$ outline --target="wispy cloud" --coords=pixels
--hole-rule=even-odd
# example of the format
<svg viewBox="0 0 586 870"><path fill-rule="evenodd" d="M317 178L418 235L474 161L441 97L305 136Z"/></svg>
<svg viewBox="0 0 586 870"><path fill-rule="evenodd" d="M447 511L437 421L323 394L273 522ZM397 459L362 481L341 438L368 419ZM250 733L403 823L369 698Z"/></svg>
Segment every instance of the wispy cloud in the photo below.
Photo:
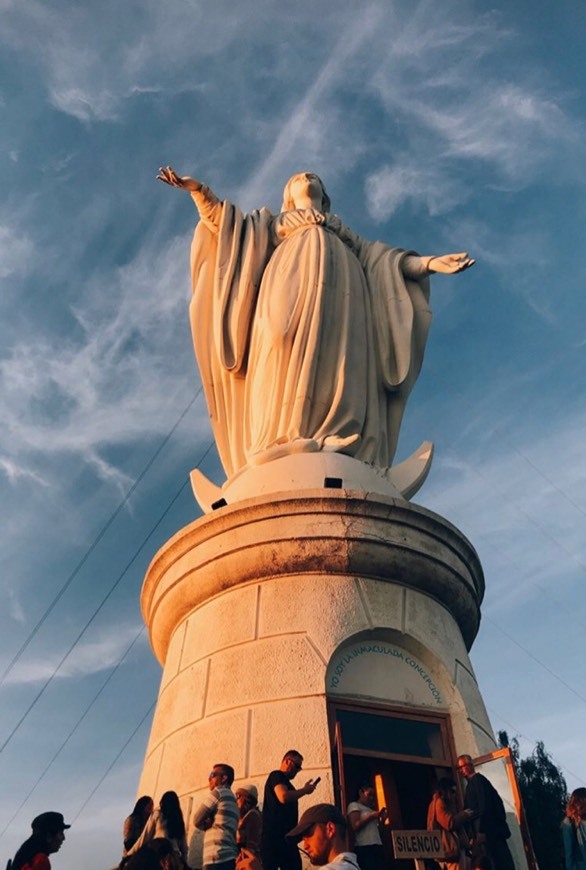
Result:
<svg viewBox="0 0 586 870"><path fill-rule="evenodd" d="M287 115L268 153L264 154L261 166L247 183L242 193L246 201L257 198L290 165L292 155L301 150L314 167L326 161L340 170L346 165L349 155L344 155L344 149L332 134L336 127L333 116L335 99L334 92L338 92L345 68L363 50L382 21L384 11L380 5L370 4L363 9L358 23L354 17L343 25L342 32L336 43L326 57L325 61L297 103L288 109ZM356 154L352 154L350 159L355 159Z"/></svg>
<svg viewBox="0 0 586 870"><path fill-rule="evenodd" d="M80 641L55 676L59 679L79 678L106 670L117 664L132 641L141 629L141 625L128 625L124 626L109 626L97 639ZM19 685L43 682L52 677L59 663L61 655L45 655L37 659L19 661L5 680L5 685Z"/></svg>
<svg viewBox="0 0 586 870"><path fill-rule="evenodd" d="M0 31L0 38L24 52L34 51L36 61L45 71L49 99L55 108L83 122L116 122L123 116L126 101L140 94L164 93L171 94L199 89L209 77L210 71L202 61L215 57L236 40L241 40L249 33L253 40L264 21L258 14L258 4L218 2L211 6L168 0L164 7L155 0L142 0L139 17L132 7L119 4L113 0L104 0L97 15L91 6L80 5L73 9L63 1L48 6L35 0L23 0L17 4L9 3ZM108 45L108 63L104 64L104 45ZM116 29L110 24L114 20L118 23Z"/></svg>
<svg viewBox="0 0 586 870"><path fill-rule="evenodd" d="M4 591L8 598L8 610L11 618L16 622L22 625L26 624L26 617L22 603L13 587L4 585Z"/></svg>
<svg viewBox="0 0 586 870"><path fill-rule="evenodd" d="M28 468L21 466L7 458L0 457L0 471L4 473L7 478L12 484L22 479L27 479L43 486L49 486L48 482L38 473Z"/></svg>
<svg viewBox="0 0 586 870"><path fill-rule="evenodd" d="M6 604L1 653L8 660L120 499L200 385L188 328L190 200L153 182L159 158L196 175L245 208L279 203L282 184L289 173L306 167L323 174L336 209L355 230L374 237L371 220L401 224L380 229L381 237L438 251L443 240L457 239L483 262L461 282L437 279L433 304L436 321L423 374L408 411L438 443L432 475L421 493L421 502L456 522L479 549L487 577L486 614L541 657L555 653L578 664L584 630L578 625L583 578L586 475L580 351L583 298L576 186L581 182L579 105L561 52L551 59L529 13L507 9L503 15L474 0L392 0L280 3L275 0L166 0L124 4L119 0L74 4L66 0L1 0L0 39L14 61L13 90L3 88L1 144L8 169L0 218L0 276L5 276L0 323L0 487L6 502L0 557ZM186 475L187 463L211 443L203 396L131 499L85 564L45 628L13 673L15 697L29 694L59 661L58 646L71 634L107 578L119 576ZM137 695L148 709L158 673L145 646L140 680L115 687L61 758L71 777L54 767L37 810L58 793L76 813L140 720ZM125 624L80 643L38 713L55 715L46 743L59 742L64 720L101 679L82 679L114 665L137 630L136 592L151 549L197 512L179 500L119 585L109 615ZM577 720L560 714L560 727L539 720L538 666L485 621L474 656L497 709L517 723L519 686L525 690L518 719L531 735L530 720L547 740L565 746ZM119 823L132 804L139 768L124 754L80 818L92 843L73 847L75 828L59 860L66 866L107 866L103 842L117 842ZM15 752L5 819L28 788L22 753ZM40 739L26 754L31 784L45 763ZM105 728L95 724L123 700L133 711ZM128 750L138 760L148 724ZM448 374L426 394L426 382L438 370ZM55 697L69 695L72 710L56 710ZM471 399L456 409L456 381ZM15 848L22 839L21 821L13 827Z"/></svg>
<svg viewBox="0 0 586 870"><path fill-rule="evenodd" d="M32 254L33 246L31 239L25 234L20 233L14 227L0 224L0 278L6 278L16 273L22 273L28 271L30 258Z"/></svg>
<svg viewBox="0 0 586 870"><path fill-rule="evenodd" d="M469 246L480 263L489 265L500 276L502 283L510 293L524 300L531 311L547 324L554 325L566 316L566 312L560 307L560 296L552 286L551 281L544 281L544 276L557 272L556 254L549 234L550 230L543 224L540 214L529 213L508 223L505 233L501 226L488 224L478 218L468 216L464 218L456 212L447 217L445 225L446 234L451 238L463 239L463 247ZM562 279L561 273L559 279L561 285ZM523 264L521 269L516 264Z"/></svg>
<svg viewBox="0 0 586 870"><path fill-rule="evenodd" d="M479 76L480 93L465 101L463 105L455 105L457 100L448 100L446 106L441 109L435 108L431 100L421 100L411 105L411 110L420 124L439 136L440 148L446 156L485 161L518 184L525 183L545 157L551 155L554 144L568 139L572 133L572 126L562 110L552 99L538 92L531 92L528 85L501 83L496 77L481 85ZM482 111L478 111L478 97L482 105ZM409 110L408 104L403 104L404 110Z"/></svg>
<svg viewBox="0 0 586 870"><path fill-rule="evenodd" d="M409 201L417 204L433 216L450 211L458 204L463 202L470 196L470 192L438 164L422 163L407 159L403 164L396 162L390 166L386 166L368 176L365 185L367 201L371 216L377 221L385 221Z"/></svg>
<svg viewBox="0 0 586 870"><path fill-rule="evenodd" d="M562 108L563 95L554 93L551 85L530 68L517 69L513 81L504 71L508 64L502 55L519 37L495 15L469 16L465 13L452 17L430 3L419 3L414 13L400 18L384 60L369 81L369 89L376 94L387 115L411 132L406 143L400 134L393 148L393 159L370 174L366 185L373 217L385 220L410 198L418 207L425 206L430 214L447 213L471 196L470 176L462 173L463 166L482 170L488 184L504 184L517 189L527 184L550 160L559 163L560 154L579 137L575 125Z"/></svg>
<svg viewBox="0 0 586 870"><path fill-rule="evenodd" d="M170 245L162 255L155 250L141 252L129 266L97 277L84 302L80 301L73 313L82 331L68 337L31 335L16 341L0 363L1 407L5 427L0 442L4 455L0 465L13 482L23 477L40 478L34 466L35 456L67 453L81 453L102 477L113 479L117 484L128 482L107 463L101 452L107 445L129 443L145 433L166 429L169 423L161 415L161 408L185 404L185 398L194 392L197 381L195 365L190 356L185 292L180 289L188 284L185 238ZM181 358L168 352L173 345L178 322L183 322L186 342Z"/></svg>
<svg viewBox="0 0 586 870"><path fill-rule="evenodd" d="M524 440L519 429L513 440L503 439L498 426L480 453L466 454L466 442L460 444L456 454L446 446L437 458L437 477L432 476L425 489L425 503L460 525L480 551L489 580L486 612L509 613L530 599L542 598L545 590L556 590L563 599L583 581L586 570L586 551L583 534L586 504L580 504L569 490L564 478L570 471L577 479L586 480L586 467L582 454L583 431L586 419L581 413L560 427L556 434L549 433L542 443L533 443L524 450L515 449L514 442ZM472 502L476 506L472 515L469 508Z"/></svg>

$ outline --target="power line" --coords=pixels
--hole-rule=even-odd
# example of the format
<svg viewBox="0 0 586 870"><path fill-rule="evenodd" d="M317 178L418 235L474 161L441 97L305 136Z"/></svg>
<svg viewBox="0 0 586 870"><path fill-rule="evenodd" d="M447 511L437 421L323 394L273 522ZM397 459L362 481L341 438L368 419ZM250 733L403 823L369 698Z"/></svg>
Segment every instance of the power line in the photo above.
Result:
<svg viewBox="0 0 586 870"><path fill-rule="evenodd" d="M75 822L104 781L140 728L154 709L156 705L156 699L151 705L113 760L108 767L78 811L73 820Z"/></svg>
<svg viewBox="0 0 586 870"><path fill-rule="evenodd" d="M511 451L513 452L520 458L574 508L584 516L586 516L586 510L579 504L532 460L512 442L506 432L494 425L484 426L483 432L489 432L502 441L507 443ZM462 390L452 384L453 392L461 398L470 411L474 411L477 407ZM436 383L439 387L439 381L435 375ZM434 379L433 372L430 380Z"/></svg>
<svg viewBox="0 0 586 870"><path fill-rule="evenodd" d="M189 482L186 479L161 516L157 521L107 593L86 624L63 656L51 675L45 682L0 747L0 754L4 750L41 697L52 682L66 660L105 605L123 578L138 556L142 549L154 533ZM211 446L204 456L208 453Z"/></svg>
<svg viewBox="0 0 586 870"><path fill-rule="evenodd" d="M581 700L586 701L585 697L578 692L558 674L525 647L517 640L496 623L490 617L485 615L484 619L501 632L509 640L526 654L530 658ZM485 535L478 533L479 537L486 541L494 550L504 555L505 559L513 565L517 570L521 570L521 566L516 563L503 548L499 548ZM536 743L537 741L530 738L526 735L516 726L506 719L500 713L495 713L498 718L516 732L520 736L529 742ZM583 779L566 766L554 759L559 766L580 783L586 785ZM532 585L537 587L544 597L549 597L554 603L559 604L546 591L540 584L530 581ZM584 628L584 622L576 618L574 614L570 614L574 621ZM488 482L487 478L474 468L476 474ZM459 511L450 506L450 511L454 514L459 515Z"/></svg>
<svg viewBox="0 0 586 870"><path fill-rule="evenodd" d="M159 456L166 445L195 402L202 390L200 386L141 472L122 500L101 529L83 556L70 574L61 588L11 660L0 677L0 687L4 684L6 679L69 587L107 532L145 476Z"/></svg>
<svg viewBox="0 0 586 870"><path fill-rule="evenodd" d="M518 512L525 517L528 522L533 525L546 537L573 561L574 561L581 570L586 573L586 564L574 553L566 547L553 535L533 517L519 506L516 505ZM495 494L503 498L507 497L494 485L493 481L480 471L477 467L470 465L469 467L472 472L489 486ZM450 510L457 514L459 512L450 507ZM483 537L486 541L486 536L478 535Z"/></svg>
<svg viewBox="0 0 586 870"><path fill-rule="evenodd" d="M566 615L569 620L586 629L586 622L577 616L574 610L570 610L566 605L551 595L550 591L535 580L531 579L526 581L529 586L532 586L539 591L540 596L547 599ZM521 574L525 574L527 566L521 564L515 559L502 547L497 547L495 543L488 537L480 532L475 532L474 538L484 541L487 546L504 557L507 562ZM454 515L458 516L463 520L462 515L450 505L449 511Z"/></svg>
<svg viewBox="0 0 586 870"><path fill-rule="evenodd" d="M186 479L142 542L113 585L75 640L15 726L0 748L0 753L4 750L55 677L62 666L89 627L102 609L140 553L164 519L189 483ZM18 814L41 780L46 774L77 728L81 723L116 671L144 630L144 626L131 643L118 663L98 691L90 704L44 770L39 778L8 824L0 834L0 838ZM79 815L97 790L155 705L155 700L137 727L132 733L114 760L82 806L77 815ZM210 452L215 442L212 440L198 461L196 468L200 467Z"/></svg>
<svg viewBox="0 0 586 870"><path fill-rule="evenodd" d="M491 715L491 716L495 716L500 719L503 723L516 732L515 736L521 737L529 743L536 744L538 741L528 736L522 732L512 723L506 719L498 712L487 708ZM582 778L556 759L552 754L551 757L556 765L573 777L579 782L586 786L586 782Z"/></svg>
<svg viewBox="0 0 586 870"><path fill-rule="evenodd" d="M136 488L188 411L201 391L201 387L160 446L122 502L101 531L42 619L37 625L26 642L10 664L0 680L0 685L30 642L75 576L112 523L132 493ZM121 663L120 661L110 675L63 744L51 761L19 809L10 821L9 826L30 796L51 765L61 752L63 748L95 702ZM557 679L569 690L582 700L586 701L584 697L577 692L557 674L519 643L492 620L486 617L490 622L538 664L550 673L553 677ZM562 495L578 510L584 513L578 504L576 503L519 450L510 444L512 450L528 463L533 470L537 473ZM104 775L78 812L78 817L108 774L152 708L153 709L154 703L133 732ZM44 691L80 639L81 634L58 666L56 670L47 682L17 727L22 723L40 696ZM163 515L147 537L133 558L126 567L123 573L115 585L115 587L132 564L139 552L163 519L167 511ZM575 558L573 554L569 551L554 537L548 535L552 541L565 551L570 557ZM530 516L526 512L520 511L535 525L543 532L547 532ZM87 629L113 590L106 597L82 633ZM186 482L181 488L167 509L169 509L185 487ZM1 752L13 735L11 734L0 749ZM213 445L209 446L200 462L203 460ZM499 434L498 429L492 428L495 435ZM586 566L579 562L580 567L586 570ZM130 646L133 646L137 639L136 637ZM477 474L482 477L479 471L475 470ZM127 655L128 649L122 658ZM501 717L502 721L506 721Z"/></svg>
<svg viewBox="0 0 586 870"><path fill-rule="evenodd" d="M531 652L490 617L485 614L483 618L493 626L537 664L543 668L548 673L557 680L580 700L586 702L586 697L572 687L567 681ZM504 550L498 548L491 542L492 548L504 554L506 560L512 563L515 568L519 569L515 562L508 557ZM488 479L480 472L476 469L473 470L476 474L488 483ZM450 508L451 512L457 515L459 512ZM480 534L479 536L486 540L485 536ZM576 621L583 626L581 620Z"/></svg>
<svg viewBox="0 0 586 870"><path fill-rule="evenodd" d="M511 635L489 617L483 617L494 627L504 635L507 639L521 650L530 658L544 669L548 673L557 680L569 691L573 694L580 700L586 703L586 696L577 691L558 674L548 666L540 659L532 653Z"/></svg>
<svg viewBox="0 0 586 870"><path fill-rule="evenodd" d="M41 773L22 801L17 809L0 833L0 840L16 819L52 766L82 723L106 688L120 668L122 664L145 631L146 626L142 625L140 629L122 655L116 664L110 671L100 688L59 747Z"/></svg>
<svg viewBox="0 0 586 870"><path fill-rule="evenodd" d="M586 630L586 622L577 616L574 610L570 609L560 600L552 596L550 591L537 581L533 579L525 581L531 586L538 590L541 597L548 599L560 609L564 611L568 618L582 628ZM503 547L499 547L486 535L478 531L474 531L474 538L484 541L486 545L500 555L521 574L525 573L526 566L522 565L507 552ZM459 522L465 524L466 520L460 512L449 503L448 509L452 516L459 517ZM484 475L483 480L488 480ZM480 472L475 472L481 476Z"/></svg>

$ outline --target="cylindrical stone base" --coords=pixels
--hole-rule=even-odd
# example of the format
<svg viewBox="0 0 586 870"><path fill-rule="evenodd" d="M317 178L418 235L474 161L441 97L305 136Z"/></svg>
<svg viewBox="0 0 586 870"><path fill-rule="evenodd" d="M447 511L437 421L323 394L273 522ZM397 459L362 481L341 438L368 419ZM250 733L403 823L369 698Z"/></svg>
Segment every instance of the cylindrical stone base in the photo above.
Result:
<svg viewBox="0 0 586 870"><path fill-rule="evenodd" d="M285 751L296 747L306 758L300 780L321 775L319 794L305 801L332 800L332 744L327 715L327 697L367 698L377 702L449 713L457 751L478 755L494 748L494 738L467 653L476 633L483 590L482 571L475 551L457 529L435 514L406 502L339 491L320 490L276 496L271 502L251 500L221 509L184 528L157 554L146 575L141 602L153 649L165 668L139 791L156 797L169 788L177 791L188 814L191 806L207 788L209 765L222 761L235 766L237 782L255 782L260 790L268 773L279 765ZM352 656L376 663L362 671L373 678L352 678ZM359 643L350 657L343 651Z"/></svg>

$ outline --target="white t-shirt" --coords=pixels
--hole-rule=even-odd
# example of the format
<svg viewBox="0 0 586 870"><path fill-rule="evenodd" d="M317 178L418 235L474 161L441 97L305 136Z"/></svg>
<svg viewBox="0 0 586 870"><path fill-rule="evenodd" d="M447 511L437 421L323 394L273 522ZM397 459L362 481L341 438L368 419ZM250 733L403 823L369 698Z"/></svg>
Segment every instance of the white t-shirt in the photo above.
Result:
<svg viewBox="0 0 586 870"><path fill-rule="evenodd" d="M374 818L358 831L354 831L354 842L357 847L376 845L382 845L377 819ZM347 811L348 815L353 812L359 812L361 819L370 814L374 811L372 807L369 807L359 802L353 802L348 805Z"/></svg>
<svg viewBox="0 0 586 870"><path fill-rule="evenodd" d="M332 861L322 867L321 870L360 870L355 853L349 852L344 852L338 854Z"/></svg>

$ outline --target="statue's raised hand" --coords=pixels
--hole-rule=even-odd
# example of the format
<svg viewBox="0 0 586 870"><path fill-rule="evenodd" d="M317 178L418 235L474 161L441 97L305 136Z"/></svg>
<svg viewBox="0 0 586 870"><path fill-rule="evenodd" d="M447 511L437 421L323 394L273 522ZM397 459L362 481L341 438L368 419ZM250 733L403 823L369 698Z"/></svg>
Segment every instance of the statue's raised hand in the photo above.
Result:
<svg viewBox="0 0 586 870"><path fill-rule="evenodd" d="M192 192L200 191L203 186L201 182L188 176L182 177L178 175L171 166L159 167L159 174L155 177L170 186L185 190Z"/></svg>
<svg viewBox="0 0 586 870"><path fill-rule="evenodd" d="M428 258L427 268L431 271L446 274L455 274L466 270L476 263L474 259L468 257L467 252L451 254Z"/></svg>

